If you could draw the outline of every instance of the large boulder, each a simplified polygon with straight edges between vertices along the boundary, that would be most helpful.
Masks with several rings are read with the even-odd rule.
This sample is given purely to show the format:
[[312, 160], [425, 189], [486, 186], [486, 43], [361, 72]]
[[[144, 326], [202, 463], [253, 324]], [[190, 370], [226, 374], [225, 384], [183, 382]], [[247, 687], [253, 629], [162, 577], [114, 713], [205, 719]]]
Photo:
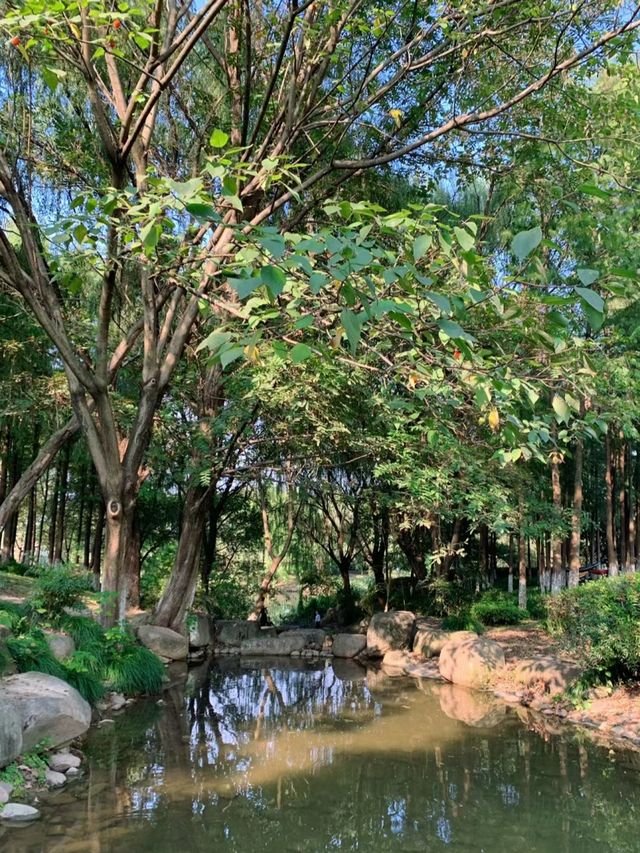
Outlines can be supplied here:
[[189, 622], [189, 646], [196, 649], [208, 647], [212, 644], [212, 638], [211, 623], [208, 614], [200, 611], [192, 612]]
[[240, 654], [244, 656], [288, 656], [295, 652], [300, 652], [305, 648], [306, 644], [304, 635], [293, 632], [286, 632], [276, 637], [261, 637], [242, 640], [240, 647]]
[[66, 743], [83, 734], [89, 727], [91, 720], [91, 708], [76, 689], [64, 681], [53, 676], [37, 672], [26, 672], [0, 680], [0, 698], [9, 702], [20, 715], [22, 726], [23, 751], [28, 751], [45, 738], [52, 747]]
[[[21, 753], [23, 744], [22, 731], [22, 717], [15, 703], [0, 697], [0, 769], [11, 762]], [[2, 684], [0, 680], [0, 696], [2, 693]]]
[[505, 665], [505, 658], [503, 650], [497, 643], [481, 637], [472, 636], [465, 638], [453, 638], [445, 644], [440, 653], [439, 662], [440, 673], [447, 681], [464, 686], [483, 689], [487, 687], [493, 674]]
[[189, 648], [188, 638], [166, 627], [150, 625], [141, 625], [138, 629], [138, 637], [145, 646], [160, 657], [166, 660], [186, 660]]
[[243, 640], [257, 637], [260, 633], [260, 626], [258, 621], [236, 620], [217, 620], [214, 626], [216, 639], [216, 643], [224, 645], [239, 646]]
[[60, 661], [67, 659], [75, 652], [75, 644], [73, 639], [69, 635], [62, 633], [46, 632], [44, 636], [46, 642], [54, 658]]
[[435, 657], [439, 655], [444, 645], [448, 642], [451, 637], [451, 632], [436, 628], [429, 627], [423, 628], [418, 625], [413, 641], [413, 652], [427, 658]]
[[306, 648], [319, 650], [322, 648], [326, 634], [322, 629], [292, 629], [280, 633], [279, 637], [287, 637], [294, 636], [303, 638]]
[[388, 651], [411, 649], [415, 623], [415, 615], [408, 611], [391, 611], [382, 613], [377, 613], [372, 616], [367, 632], [367, 654], [371, 657], [383, 657]]
[[582, 670], [576, 664], [550, 656], [539, 656], [518, 660], [510, 670], [510, 674], [516, 682], [526, 686], [536, 683], [543, 683], [546, 692], [555, 695], [562, 693], [575, 681], [581, 676]]
[[336, 634], [333, 639], [332, 652], [334, 657], [341, 658], [352, 658], [363, 652], [366, 647], [366, 637], [362, 634]]
[[496, 726], [504, 720], [506, 712], [506, 705], [500, 702], [490, 693], [473, 690], [454, 684], [443, 684], [438, 686], [437, 693], [442, 711], [450, 718], [464, 722], [467, 726], [488, 728]]
[[382, 660], [382, 669], [385, 674], [392, 677], [401, 676], [405, 675], [408, 669], [414, 662], [407, 652], [400, 650], [391, 650], [386, 653]]

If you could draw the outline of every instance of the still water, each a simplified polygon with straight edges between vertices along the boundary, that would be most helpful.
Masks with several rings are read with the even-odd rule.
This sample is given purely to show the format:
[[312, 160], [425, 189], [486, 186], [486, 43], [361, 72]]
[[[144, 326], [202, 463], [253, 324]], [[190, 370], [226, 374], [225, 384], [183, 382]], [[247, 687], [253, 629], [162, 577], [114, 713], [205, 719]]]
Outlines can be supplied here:
[[9, 853], [165, 853], [229, 851], [456, 851], [574, 853], [640, 851], [640, 763], [632, 753], [613, 753], [582, 740], [570, 730], [553, 734], [486, 696], [449, 685], [390, 678], [347, 661], [285, 667], [282, 662], [226, 661], [177, 674], [161, 705], [154, 701], [139, 703], [88, 735], [86, 775], [40, 804], [43, 818], [32, 826], [0, 830], [0, 850]]

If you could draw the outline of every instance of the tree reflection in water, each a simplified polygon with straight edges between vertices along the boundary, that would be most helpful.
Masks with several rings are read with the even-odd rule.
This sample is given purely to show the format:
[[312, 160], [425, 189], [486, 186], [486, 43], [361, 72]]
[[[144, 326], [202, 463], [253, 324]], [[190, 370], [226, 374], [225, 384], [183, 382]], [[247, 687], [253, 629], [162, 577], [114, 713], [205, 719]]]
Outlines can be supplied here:
[[[335, 662], [333, 666], [228, 659], [216, 665], [172, 671], [172, 681], [161, 702], [141, 702], [118, 717], [116, 723], [93, 730], [88, 740], [88, 777], [66, 791], [51, 794], [40, 823], [10, 834], [11, 853], [26, 851], [115, 853], [119, 851], [210, 851], [219, 846], [228, 851], [418, 850], [503, 851], [636, 851], [636, 805], [640, 777], [633, 755], [613, 756], [572, 736], [530, 730], [520, 718], [487, 696], [448, 685], [392, 679], [351, 662]], [[9, 839], [5, 828], [0, 847]]]

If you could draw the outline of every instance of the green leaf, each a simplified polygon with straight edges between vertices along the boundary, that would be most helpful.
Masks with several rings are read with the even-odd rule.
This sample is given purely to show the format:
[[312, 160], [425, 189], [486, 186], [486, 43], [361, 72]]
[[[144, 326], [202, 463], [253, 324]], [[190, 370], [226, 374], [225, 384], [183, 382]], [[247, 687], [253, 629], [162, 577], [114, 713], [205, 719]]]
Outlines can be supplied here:
[[271, 294], [275, 297], [281, 294], [284, 288], [286, 281], [285, 273], [279, 268], [272, 265], [265, 265], [260, 272], [261, 282], [267, 287]]
[[215, 129], [212, 133], [210, 137], [209, 142], [210, 146], [217, 149], [222, 148], [226, 145], [229, 139], [228, 134], [223, 131], [219, 129]]
[[222, 346], [230, 341], [232, 336], [230, 332], [214, 331], [205, 338], [197, 347], [196, 352], [206, 349], [210, 350], [212, 353], [216, 353]]
[[141, 232], [141, 235], [144, 248], [146, 254], [151, 254], [157, 245], [161, 234], [161, 227], [156, 223], [153, 222], [144, 227]]
[[357, 315], [347, 309], [343, 309], [341, 313], [341, 321], [346, 333], [353, 354], [355, 354], [361, 336], [362, 326], [364, 319], [364, 315]]
[[591, 184], [583, 184], [578, 187], [579, 191], [585, 194], [600, 198], [605, 200], [609, 199], [611, 194], [609, 192]]
[[442, 313], [447, 314], [451, 313], [451, 304], [448, 298], [441, 294], [433, 292], [425, 292], [425, 297], [435, 304], [439, 308]]
[[564, 399], [556, 393], [552, 400], [552, 406], [559, 420], [568, 423], [570, 416], [570, 411]]
[[430, 234], [422, 234], [415, 239], [413, 245], [413, 256], [415, 261], [420, 260], [426, 254], [430, 247], [432, 242], [432, 238]]
[[588, 304], [592, 309], [600, 314], [604, 313], [605, 304], [603, 298], [596, 292], [591, 289], [584, 287], [576, 287], [575, 290], [582, 300]]
[[200, 221], [207, 222], [219, 219], [219, 215], [216, 209], [213, 205], [202, 203], [191, 203], [186, 205], [186, 211]]
[[236, 346], [225, 350], [220, 353], [220, 362], [223, 368], [224, 368], [236, 360], [242, 357], [244, 353], [244, 348], [241, 346]]
[[294, 364], [298, 364], [310, 358], [313, 354], [313, 353], [310, 347], [303, 343], [299, 343], [292, 348], [290, 354], [291, 359]]
[[454, 233], [458, 242], [464, 251], [468, 251], [472, 250], [475, 244], [475, 239], [469, 232], [462, 228], [458, 227], [454, 227]]
[[329, 283], [329, 279], [325, 274], [317, 272], [313, 272], [309, 279], [309, 284], [312, 295], [317, 295], [323, 287], [324, 287]]
[[597, 270], [585, 268], [579, 268], [576, 272], [577, 276], [585, 287], [587, 287], [592, 284], [598, 279], [600, 274]]
[[452, 339], [462, 339], [471, 342], [475, 341], [475, 338], [466, 332], [464, 330], [457, 322], [447, 319], [439, 319], [438, 324], [442, 332]]
[[537, 226], [532, 229], [518, 233], [513, 239], [511, 243], [511, 251], [516, 256], [519, 261], [523, 261], [540, 243], [542, 239], [541, 227]]
[[228, 282], [238, 295], [239, 299], [244, 299], [258, 287], [262, 284], [261, 279], [256, 277], [257, 278], [249, 278], [237, 279], [229, 278]]

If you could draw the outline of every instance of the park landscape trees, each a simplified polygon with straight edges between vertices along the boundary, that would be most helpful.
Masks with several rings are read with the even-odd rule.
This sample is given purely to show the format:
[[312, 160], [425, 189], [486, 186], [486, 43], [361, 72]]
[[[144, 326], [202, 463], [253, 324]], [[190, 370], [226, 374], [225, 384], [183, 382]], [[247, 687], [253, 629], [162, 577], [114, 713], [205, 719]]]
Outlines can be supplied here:
[[247, 571], [260, 602], [287, 553], [305, 566], [334, 565], [349, 595], [351, 566], [369, 565], [378, 586], [406, 567], [413, 589], [430, 581], [456, 583], [469, 571], [478, 589], [498, 580], [498, 551], [511, 564], [518, 543], [521, 606], [533, 571], [553, 593], [607, 547], [610, 567], [634, 568], [638, 553], [635, 370], [636, 299], [634, 122], [639, 81], [632, 59], [639, 13], [619, 3], [393, 3], [381, 9], [356, 1], [268, 5], [222, 0], [202, 4], [33, 2], [3, 5], [2, 111], [0, 115], [0, 284], [3, 315], [1, 501], [4, 561], [34, 555], [92, 566], [102, 588], [104, 623], [119, 621], [137, 600], [140, 574], [171, 541], [174, 559], [155, 612], [160, 624], [182, 627], [199, 584], [206, 591], [234, 567]]

